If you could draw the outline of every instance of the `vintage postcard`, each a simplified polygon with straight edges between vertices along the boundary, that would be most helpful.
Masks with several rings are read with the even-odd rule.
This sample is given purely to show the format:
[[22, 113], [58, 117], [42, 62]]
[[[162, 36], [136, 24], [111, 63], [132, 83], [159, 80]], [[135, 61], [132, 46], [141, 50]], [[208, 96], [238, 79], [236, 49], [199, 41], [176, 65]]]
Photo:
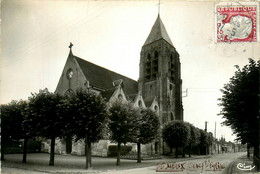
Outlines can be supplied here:
[[259, 95], [259, 76], [258, 71], [260, 63], [259, 1], [252, 1], [184, 0], [53, 0], [46, 1], [37, 0], [1, 0], [1, 44], [0, 77], [1, 153], [1, 173], [104, 173], [111, 174], [128, 173], [132, 174], [147, 173], [218, 173], [250, 173], [259, 170]]

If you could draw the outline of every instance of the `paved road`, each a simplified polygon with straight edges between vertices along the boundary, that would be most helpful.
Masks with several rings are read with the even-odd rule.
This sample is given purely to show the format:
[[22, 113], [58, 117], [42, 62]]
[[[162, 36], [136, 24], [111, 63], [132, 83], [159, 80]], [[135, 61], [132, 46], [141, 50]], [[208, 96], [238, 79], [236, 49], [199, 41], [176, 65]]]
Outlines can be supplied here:
[[229, 174], [230, 170], [229, 168], [229, 164], [245, 153], [229, 153], [225, 154], [222, 154], [214, 156], [210, 158], [200, 159], [195, 159], [187, 161], [179, 162], [174, 162], [167, 164], [163, 163], [159, 163], [159, 165], [149, 167], [133, 169], [116, 171], [116, 170], [109, 171], [107, 172], [103, 172], [103, 174], [138, 174], [142, 173], [143, 174], [165, 173], [184, 174], [182, 173], [189, 174], [199, 174], [197, 173], [204, 174]]
[[27, 170], [14, 168], [6, 168], [5, 166], [4, 171], [3, 169], [0, 173], [3, 174], [44, 174], [47, 172], [40, 172]]
[[[177, 159], [166, 157], [162, 159], [141, 161], [143, 163], [136, 163], [136, 160], [127, 160], [121, 159], [121, 166], [115, 166], [116, 159], [112, 158], [102, 158], [96, 157], [92, 158], [93, 163], [93, 167], [88, 170], [84, 169], [85, 157], [81, 156], [77, 156], [55, 155], [55, 166], [48, 166], [49, 154], [28, 154], [28, 159], [26, 164], [21, 163], [22, 155], [18, 154], [6, 155], [6, 161], [2, 162], [2, 173], [15, 174], [23, 174], [27, 173], [31, 174], [33, 173], [37, 174], [50, 173], [75, 173], [79, 174], [94, 173], [115, 174], [126, 173], [134, 174], [147, 173], [162, 173], [160, 170], [165, 170], [163, 173], [172, 173], [174, 170], [176, 174], [183, 173], [195, 174], [200, 173], [211, 173], [226, 174], [229, 170], [228, 165], [237, 158], [246, 153], [229, 153], [225, 154], [222, 154], [210, 157], [211, 156], [195, 156], [192, 158], [181, 158]], [[180, 168], [182, 170], [180, 173]]]
[[[240, 157], [239, 158], [232, 162], [229, 168], [229, 172], [232, 174], [254, 174], [252, 173], [256, 174], [257, 172], [255, 170], [255, 166], [253, 164], [253, 160], [252, 155], [249, 160], [246, 155], [244, 155]], [[260, 174], [260, 172], [258, 173], [259, 174]]]

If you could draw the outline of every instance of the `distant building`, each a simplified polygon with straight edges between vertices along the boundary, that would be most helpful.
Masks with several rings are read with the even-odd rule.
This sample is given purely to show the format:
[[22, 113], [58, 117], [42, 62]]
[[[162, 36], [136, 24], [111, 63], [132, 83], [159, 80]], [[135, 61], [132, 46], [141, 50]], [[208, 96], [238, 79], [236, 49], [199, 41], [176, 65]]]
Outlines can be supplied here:
[[[74, 93], [79, 88], [88, 88], [97, 93], [106, 99], [106, 101], [111, 103], [118, 98], [132, 102], [134, 106], [139, 107], [150, 108], [157, 112], [160, 122], [162, 128], [164, 124], [172, 120], [183, 120], [182, 91], [181, 68], [178, 52], [176, 50], [161, 20], [159, 14], [147, 39], [142, 47], [141, 51], [139, 69], [139, 78], [138, 82], [127, 77], [87, 61], [74, 55], [71, 50], [72, 44], [70, 46], [70, 51], [55, 92], [64, 95], [69, 95]], [[94, 153], [97, 152], [97, 155], [105, 156], [106, 150], [109, 144], [109, 141], [102, 140], [101, 143], [96, 144], [93, 149]], [[161, 138], [160, 138], [151, 145], [150, 151], [161, 154], [163, 153], [164, 145]], [[81, 148], [74, 144], [71, 151], [76, 153], [81, 154]], [[64, 152], [67, 151], [62, 148]]]

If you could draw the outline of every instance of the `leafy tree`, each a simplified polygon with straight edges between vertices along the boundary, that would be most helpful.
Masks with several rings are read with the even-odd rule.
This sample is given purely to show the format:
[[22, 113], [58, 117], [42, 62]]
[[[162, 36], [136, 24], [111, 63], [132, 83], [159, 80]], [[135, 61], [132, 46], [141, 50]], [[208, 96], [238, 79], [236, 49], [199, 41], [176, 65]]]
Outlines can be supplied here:
[[200, 129], [199, 130], [200, 134], [199, 141], [199, 146], [201, 155], [203, 153], [208, 154], [209, 152], [209, 147], [212, 146], [214, 140], [213, 136], [211, 132], [205, 132], [204, 130]]
[[189, 147], [189, 157], [191, 157], [191, 150], [192, 146], [194, 146], [198, 145], [200, 141], [199, 140], [200, 136], [200, 132], [198, 128], [197, 128], [191, 124], [188, 123], [188, 124], [190, 127], [190, 132]]
[[74, 133], [73, 131], [75, 128], [75, 124], [74, 126], [73, 121], [75, 118], [73, 117], [74, 113], [73, 109], [71, 107], [71, 103], [70, 103], [72, 95], [74, 95], [74, 93], [69, 94], [71, 95], [64, 95], [61, 104], [59, 105], [60, 109], [60, 117], [62, 124], [63, 122], [64, 129], [62, 133], [62, 137], [66, 144], [66, 153], [71, 153], [72, 147], [72, 141], [76, 139], [73, 138], [74, 135], [72, 134]]
[[24, 149], [23, 160], [24, 164], [26, 161], [27, 143], [28, 138], [28, 133], [23, 123], [25, 118], [24, 114], [23, 114], [27, 105], [28, 104], [24, 101], [20, 100], [21, 101], [13, 101], [8, 104], [4, 105], [1, 105], [1, 125], [2, 131], [1, 129], [2, 149], [1, 160], [4, 160], [4, 151], [6, 143], [11, 141], [13, 140], [17, 140], [24, 139]]
[[[224, 85], [224, 88], [220, 91], [223, 93], [222, 98], [219, 99], [222, 109], [220, 113], [225, 120], [223, 124], [227, 126], [230, 126], [239, 141], [240, 140], [243, 144], [248, 143], [249, 145], [254, 147], [254, 157], [259, 159], [259, 123], [259, 96], [258, 98], [259, 90], [259, 78], [260, 60], [256, 61], [249, 59], [249, 64], [244, 66], [242, 69], [238, 66], [234, 66], [238, 69], [237, 70], [232, 78], [231, 76], [229, 83]], [[255, 160], [254, 162], [259, 171], [260, 163]]]
[[207, 135], [207, 151], [208, 149], [207, 154], [209, 154], [209, 149], [211, 146], [211, 153], [212, 151], [212, 147], [214, 140], [213, 134], [210, 132], [208, 132]]
[[78, 89], [74, 95], [72, 95], [69, 101], [69, 106], [67, 111], [72, 114], [72, 120], [70, 125], [71, 133], [76, 136], [76, 141], [81, 139], [85, 139], [85, 143], [86, 165], [87, 169], [89, 164], [91, 168], [91, 143], [94, 143], [98, 141], [102, 138], [103, 132], [102, 132], [107, 120], [107, 116], [108, 116], [106, 108], [106, 104], [102, 98], [94, 93], [88, 90]]
[[117, 161], [116, 165], [120, 165], [120, 159], [121, 143], [125, 144], [128, 142], [133, 142], [135, 141], [135, 137], [137, 133], [136, 124], [137, 126], [137, 118], [139, 114], [137, 109], [134, 109], [132, 105], [128, 103], [124, 103], [119, 101], [117, 101], [113, 103], [109, 109], [110, 114], [109, 115], [109, 128], [111, 132], [111, 134], [110, 138], [113, 142], [117, 142], [117, 148], [118, 146], [117, 153]]
[[199, 141], [200, 139], [199, 146], [199, 151], [200, 149], [199, 154], [200, 154], [204, 153], [203, 150], [205, 150], [205, 154], [207, 153], [206, 150], [207, 147], [209, 143], [208, 140], [209, 140], [207, 134], [207, 132], [203, 131], [205, 130], [199, 129], [200, 134]]
[[177, 159], [178, 155], [178, 148], [187, 146], [190, 138], [190, 128], [187, 123], [179, 120], [177, 120], [167, 123], [163, 129], [163, 138], [167, 145], [172, 149], [172, 148], [176, 148], [175, 158], [176, 157]]
[[159, 119], [155, 112], [154, 112], [150, 109], [141, 109], [139, 118], [138, 119], [137, 133], [135, 142], [137, 143], [137, 151], [138, 149], [137, 162], [140, 163], [141, 163], [141, 144], [145, 144], [149, 143], [156, 138], [156, 137], [159, 127], [160, 124]]
[[61, 115], [62, 111], [61, 106], [63, 98], [61, 95], [56, 94], [49, 92], [47, 88], [43, 90], [38, 91], [40, 92], [38, 93], [34, 93], [29, 99], [28, 111], [27, 124], [30, 125], [30, 128], [33, 133], [33, 134], [47, 138], [51, 140], [51, 149], [49, 165], [54, 165], [55, 140], [57, 137], [61, 137], [64, 129], [64, 124], [61, 120]]

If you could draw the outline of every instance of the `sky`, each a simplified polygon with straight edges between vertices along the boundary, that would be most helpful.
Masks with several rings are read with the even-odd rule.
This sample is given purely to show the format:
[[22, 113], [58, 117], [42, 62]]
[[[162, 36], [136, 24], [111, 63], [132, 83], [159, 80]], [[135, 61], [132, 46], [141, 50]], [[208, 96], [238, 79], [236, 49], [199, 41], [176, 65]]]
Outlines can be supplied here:
[[[69, 53], [69, 42], [73, 43], [73, 54], [86, 60], [136, 80], [139, 76], [139, 62], [141, 49], [158, 15], [158, 1], [139, 1], [104, 1], [98, 0], [94, 1], [78, 0], [80, 1], [60, 0], [39, 1], [35, 0], [3, 0], [1, 4], [1, 48], [0, 71], [0, 104], [8, 103], [12, 100], [27, 99], [33, 93], [45, 88], [54, 93]], [[242, 67], [248, 63], [248, 58], [260, 59], [260, 43], [217, 43], [215, 38], [216, 34], [216, 22], [215, 7], [218, 2], [210, 1], [178, 1], [161, 0], [160, 11], [160, 17], [164, 24], [174, 46], [180, 55], [181, 69], [181, 77], [183, 81], [183, 91], [188, 90], [188, 95], [183, 94], [184, 119], [199, 128], [204, 129], [206, 120], [208, 124], [208, 131], [214, 133], [216, 121], [216, 138], [224, 137], [229, 141], [233, 141], [235, 137], [230, 128], [219, 125], [223, 120], [218, 114], [221, 109], [218, 105], [218, 100], [221, 96], [220, 90], [234, 74], [236, 70], [235, 65]], [[256, 22], [260, 23], [258, 11]]]

